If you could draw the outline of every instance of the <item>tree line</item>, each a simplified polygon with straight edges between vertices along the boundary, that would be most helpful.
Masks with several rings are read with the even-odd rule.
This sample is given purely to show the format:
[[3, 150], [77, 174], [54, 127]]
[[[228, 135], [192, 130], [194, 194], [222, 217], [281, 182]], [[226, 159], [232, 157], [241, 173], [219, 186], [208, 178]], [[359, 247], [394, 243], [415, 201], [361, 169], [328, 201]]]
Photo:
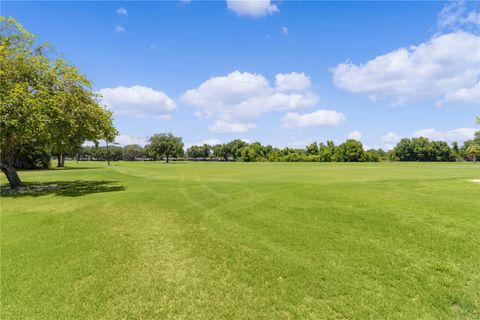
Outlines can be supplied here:
[[476, 139], [465, 141], [461, 147], [455, 141], [451, 146], [443, 141], [432, 141], [425, 137], [401, 139], [392, 150], [373, 149], [365, 150], [361, 142], [351, 139], [337, 145], [332, 140], [325, 143], [314, 142], [302, 149], [290, 148], [277, 148], [270, 145], [263, 145], [259, 142], [250, 143], [237, 139], [231, 141], [227, 143], [212, 145], [207, 144], [191, 146], [185, 150], [181, 137], [177, 137], [170, 133], [155, 134], [148, 140], [148, 144], [144, 147], [134, 144], [122, 147], [116, 146], [105, 147], [87, 146], [81, 148], [73, 157], [79, 160], [115, 161], [122, 160], [130, 161], [163, 160], [167, 162], [171, 159], [177, 160], [208, 161], [269, 162], [367, 162], [390, 161], [475, 161], [477, 156], [480, 156], [480, 130], [474, 135]]

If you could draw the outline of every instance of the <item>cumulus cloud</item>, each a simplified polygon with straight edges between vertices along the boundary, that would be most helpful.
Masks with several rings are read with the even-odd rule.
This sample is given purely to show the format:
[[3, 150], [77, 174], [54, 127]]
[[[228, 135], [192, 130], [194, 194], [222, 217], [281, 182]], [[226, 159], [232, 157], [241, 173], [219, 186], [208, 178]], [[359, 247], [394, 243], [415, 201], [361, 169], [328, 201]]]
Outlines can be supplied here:
[[469, 11], [465, 1], [453, 1], [453, 2], [446, 4], [441, 11], [438, 16], [438, 25], [440, 29], [444, 29], [457, 30], [461, 28], [476, 28], [480, 27], [480, 16], [476, 10]]
[[304, 73], [300, 73], [292, 72], [287, 74], [277, 74], [275, 77], [275, 83], [277, 91], [284, 92], [292, 92], [296, 91], [301, 92], [310, 88], [311, 86], [311, 81], [309, 77]]
[[98, 92], [102, 97], [102, 102], [108, 106], [117, 115], [126, 115], [142, 117], [143, 116], [151, 115], [159, 117], [165, 117], [165, 112], [171, 111], [176, 109], [176, 105], [171, 98], [161, 91], [157, 91], [151, 88], [137, 85], [130, 87], [121, 86], [114, 88], [103, 88]]
[[[331, 69], [335, 86], [353, 93], [367, 94], [371, 99], [384, 98], [391, 98], [397, 103], [401, 104], [409, 101], [431, 99], [437, 100], [438, 104], [452, 102], [457, 92], [461, 95], [470, 88], [474, 88], [480, 77], [480, 37], [474, 34], [462, 31], [437, 36], [424, 43], [406, 48], [401, 48], [375, 58], [363, 64], [357, 65], [350, 62], [342, 63]], [[456, 102], [471, 102], [466, 100], [457, 99]]]
[[332, 110], [319, 110], [311, 113], [301, 114], [291, 112], [286, 114], [281, 120], [282, 127], [290, 128], [297, 127], [323, 126], [331, 126], [338, 125], [346, 120], [343, 114]]
[[462, 88], [447, 94], [438, 102], [439, 105], [450, 104], [475, 104], [480, 105], [480, 82], [479, 82], [470, 88]]
[[428, 138], [432, 140], [439, 140], [449, 142], [462, 142], [466, 140], [473, 139], [476, 129], [472, 128], [460, 128], [447, 131], [438, 131], [432, 128], [428, 128], [417, 131], [412, 134], [412, 137], [424, 137]]
[[117, 14], [121, 16], [128, 16], [128, 12], [127, 9], [123, 8], [124, 7], [119, 7], [116, 11]]
[[396, 133], [394, 132], [390, 132], [386, 134], [380, 139], [384, 142], [391, 143], [395, 143], [401, 140], [402, 137]]
[[[410, 135], [409, 138], [420, 137], [425, 137], [431, 140], [450, 142], [448, 143], [456, 142], [460, 143], [470, 139], [474, 139], [475, 128], [460, 128], [444, 131], [439, 131], [433, 128], [425, 128], [427, 129], [422, 129], [415, 132]], [[399, 142], [403, 137], [393, 132], [389, 132], [381, 138], [382, 141], [388, 143], [389, 149], [393, 148], [395, 144]]]
[[115, 138], [115, 142], [122, 146], [124, 146], [132, 144], [137, 144], [143, 146], [147, 144], [147, 139], [145, 138], [136, 137], [131, 135], [124, 134], [120, 134]]
[[187, 149], [192, 146], [202, 146], [205, 144], [213, 146], [214, 145], [221, 144], [222, 142], [221, 140], [214, 138], [210, 139], [207, 139], [193, 143], [185, 143], [185, 148]]
[[265, 77], [259, 74], [236, 71], [224, 76], [214, 77], [204, 82], [196, 88], [185, 92], [181, 99], [185, 103], [195, 108], [197, 116], [205, 118], [215, 118], [229, 123], [244, 122], [249, 119], [254, 119], [267, 112], [294, 110], [315, 105], [318, 101], [318, 97], [311, 89], [310, 79], [303, 73], [276, 74], [275, 85], [271, 85]]
[[256, 18], [272, 14], [279, 11], [278, 7], [274, 4], [271, 3], [271, 0], [227, 0], [227, 8], [235, 13], [239, 16], [247, 16], [251, 17]]
[[220, 120], [216, 121], [215, 121], [213, 125], [209, 127], [209, 130], [213, 132], [220, 133], [244, 133], [256, 127], [256, 125], [252, 123], [240, 123], [228, 122]]
[[118, 33], [122, 33], [126, 30], [125, 29], [123, 26], [119, 25], [116, 25], [118, 26], [115, 26], [114, 30], [116, 30], [114, 31]]
[[351, 132], [347, 135], [347, 139], [349, 139], [360, 140], [362, 137], [362, 133], [356, 130]]

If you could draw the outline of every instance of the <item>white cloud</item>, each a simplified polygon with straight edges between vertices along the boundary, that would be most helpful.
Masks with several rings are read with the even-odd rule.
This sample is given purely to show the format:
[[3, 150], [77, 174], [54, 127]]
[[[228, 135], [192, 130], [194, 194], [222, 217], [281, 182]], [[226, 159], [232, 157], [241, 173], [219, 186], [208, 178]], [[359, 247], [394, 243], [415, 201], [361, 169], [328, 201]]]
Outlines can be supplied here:
[[429, 99], [436, 99], [439, 103], [448, 101], [447, 97], [460, 90], [471, 88], [478, 83], [480, 76], [480, 37], [468, 32], [458, 31], [458, 32], [441, 35], [434, 37], [425, 43], [407, 48], [401, 48], [373, 59], [364, 64], [356, 65], [350, 62], [342, 63], [331, 69], [335, 85], [350, 92], [366, 94], [373, 99], [385, 97], [394, 99], [396, 103], [404, 103], [409, 101]]
[[268, 15], [268, 14], [272, 14], [279, 11], [276, 5], [271, 3], [271, 0], [227, 0], [227, 8], [235, 13], [239, 16], [247, 16], [251, 17], [256, 18]]
[[[476, 128], [460, 128], [444, 131], [439, 131], [433, 128], [425, 128], [427, 129], [422, 129], [415, 132], [409, 136], [410, 138], [419, 137], [425, 137], [431, 140], [440, 141], [444, 141], [449, 143], [456, 142], [460, 143], [469, 139], [473, 139]], [[394, 148], [396, 143], [398, 143], [403, 137], [393, 132], [389, 132], [382, 137], [381, 140], [386, 143], [383, 147], [388, 150]]]
[[329, 126], [338, 125], [346, 120], [343, 114], [332, 110], [319, 110], [314, 112], [305, 114], [292, 113], [288, 113], [283, 117], [281, 121], [282, 127], [289, 127], [287, 128], [296, 127], [322, 126]]
[[221, 144], [222, 143], [221, 140], [214, 138], [211, 139], [207, 139], [194, 143], [187, 143], [185, 144], [186, 148], [188, 148], [192, 146], [202, 146], [205, 144], [214, 146], [213, 145]]
[[164, 92], [155, 90], [151, 88], [137, 85], [134, 86], [130, 87], [121, 86], [114, 88], [102, 88], [98, 93], [102, 95], [102, 102], [112, 109], [116, 115], [123, 115], [140, 116], [155, 115], [159, 117], [165, 117], [165, 112], [171, 111], [177, 108], [172, 99], [167, 96]]
[[165, 121], [172, 120], [172, 116], [169, 114], [162, 114], [155, 116], [156, 119], [163, 120]]
[[216, 121], [215, 121], [213, 125], [209, 127], [210, 131], [218, 133], [244, 133], [256, 127], [256, 125], [252, 123], [238, 123], [228, 122], [220, 120]]
[[380, 139], [384, 142], [391, 143], [395, 143], [401, 140], [402, 137], [396, 133], [394, 132], [390, 132], [386, 134]]
[[147, 144], [147, 139], [133, 136], [125, 134], [120, 134], [115, 138], [115, 142], [122, 146], [124, 146], [132, 144], [137, 144], [143, 146]]
[[123, 8], [124, 7], [119, 7], [116, 11], [117, 14], [123, 16], [128, 16], [128, 12], [127, 9]]
[[288, 28], [285, 26], [283, 26], [281, 30], [281, 34], [285, 36], [287, 36], [289, 32]]
[[120, 25], [116, 25], [118, 26], [115, 26], [115, 32], [119, 33], [123, 33], [125, 30], [126, 29], [122, 26]]
[[417, 131], [412, 134], [412, 137], [424, 137], [428, 138], [432, 140], [439, 140], [449, 142], [462, 142], [466, 140], [473, 139], [475, 134], [476, 130], [475, 128], [460, 128], [442, 132], [436, 130], [432, 128], [428, 128]]
[[455, 91], [447, 94], [439, 101], [438, 105], [451, 104], [475, 104], [480, 105], [480, 82], [479, 82], [470, 88], [462, 88]]
[[347, 139], [352, 139], [357, 140], [359, 141], [362, 137], [362, 133], [356, 130], [351, 132], [347, 135]]
[[272, 87], [267, 79], [259, 74], [235, 71], [226, 76], [214, 77], [202, 83], [198, 88], [189, 90], [181, 97], [182, 101], [198, 110], [196, 116], [208, 118], [214, 117], [220, 120], [231, 122], [238, 121], [238, 119], [252, 119], [269, 112], [276, 111], [292, 110], [315, 105], [318, 101], [318, 97], [310, 88], [310, 80], [304, 73], [276, 74], [276, 85]]
[[445, 5], [441, 11], [438, 16], [438, 25], [440, 29], [444, 29], [457, 30], [461, 28], [476, 28], [480, 27], [480, 15], [474, 10], [468, 11], [465, 1], [454, 1]]
[[284, 92], [300, 91], [299, 92], [306, 90], [311, 87], [311, 81], [309, 77], [303, 73], [292, 72], [287, 74], [277, 74], [275, 77], [275, 83], [277, 91]]

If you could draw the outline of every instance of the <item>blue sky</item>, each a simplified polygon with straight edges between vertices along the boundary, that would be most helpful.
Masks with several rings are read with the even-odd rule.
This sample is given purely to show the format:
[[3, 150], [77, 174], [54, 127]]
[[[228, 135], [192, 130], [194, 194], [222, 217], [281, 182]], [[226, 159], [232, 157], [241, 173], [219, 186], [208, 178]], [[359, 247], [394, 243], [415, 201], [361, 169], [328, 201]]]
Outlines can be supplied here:
[[120, 144], [144, 141], [147, 136], [157, 132], [171, 132], [182, 137], [186, 144], [225, 142], [237, 138], [280, 146], [302, 147], [311, 142], [331, 139], [340, 143], [348, 137], [356, 138], [369, 147], [390, 148], [400, 137], [420, 135], [450, 141], [461, 141], [473, 137], [475, 116], [480, 114], [480, 50], [478, 2], [324, 2], [264, 1], [242, 1], [188, 2], [184, 1], [148, 2], [2, 2], [2, 15], [13, 16], [40, 40], [49, 42], [93, 81], [95, 90], [103, 94], [103, 102], [113, 110], [116, 125], [121, 134], [117, 140]]

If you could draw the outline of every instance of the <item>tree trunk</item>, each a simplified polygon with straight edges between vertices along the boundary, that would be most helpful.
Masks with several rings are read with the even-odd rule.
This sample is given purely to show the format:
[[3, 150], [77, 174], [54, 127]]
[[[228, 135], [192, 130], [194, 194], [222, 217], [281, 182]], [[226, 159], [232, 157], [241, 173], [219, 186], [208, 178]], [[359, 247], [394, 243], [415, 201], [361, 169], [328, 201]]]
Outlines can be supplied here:
[[169, 157], [170, 156], [166, 155], [166, 163], [169, 163]]
[[57, 157], [57, 167], [64, 167], [64, 158], [63, 154], [59, 154]]
[[107, 163], [110, 167], [110, 160], [109, 145], [107, 141], [106, 143], [107, 159]]
[[10, 164], [7, 164], [2, 162], [1, 164], [1, 168], [2, 172], [6, 175], [8, 182], [9, 180], [10, 188], [12, 189], [16, 189], [20, 187], [22, 183], [14, 166]]

